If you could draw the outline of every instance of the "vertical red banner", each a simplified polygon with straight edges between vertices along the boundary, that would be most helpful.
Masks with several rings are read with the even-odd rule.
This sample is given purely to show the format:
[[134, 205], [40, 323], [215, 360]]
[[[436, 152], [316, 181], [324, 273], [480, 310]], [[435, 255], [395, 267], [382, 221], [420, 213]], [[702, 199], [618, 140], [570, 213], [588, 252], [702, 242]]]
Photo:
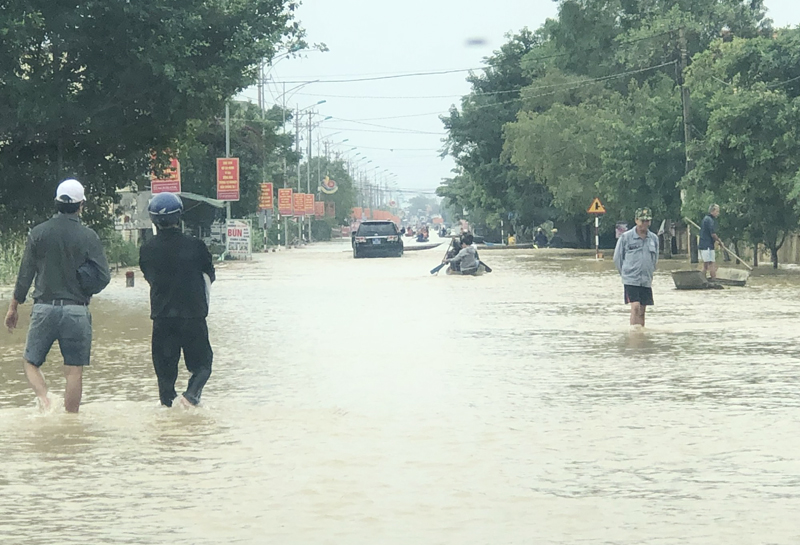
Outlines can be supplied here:
[[240, 200], [239, 170], [239, 158], [217, 158], [217, 199], [225, 201], [236, 201]]
[[313, 216], [315, 212], [315, 205], [314, 207], [315, 199], [315, 194], [305, 194], [304, 209], [304, 214], [307, 216]]
[[261, 183], [261, 189], [259, 203], [259, 210], [272, 210], [274, 206], [273, 185], [272, 183]]
[[325, 213], [325, 203], [321, 201], [317, 201], [316, 203], [315, 201], [315, 216], [318, 217], [324, 217]]
[[303, 216], [305, 212], [305, 194], [299, 193], [295, 193], [293, 196], [293, 215], [297, 217]]
[[163, 192], [181, 193], [181, 186], [180, 163], [175, 157], [170, 160], [170, 166], [160, 174], [154, 170], [151, 173], [151, 193], [155, 194]]
[[278, 211], [281, 216], [293, 216], [293, 190], [290, 188], [278, 188]]

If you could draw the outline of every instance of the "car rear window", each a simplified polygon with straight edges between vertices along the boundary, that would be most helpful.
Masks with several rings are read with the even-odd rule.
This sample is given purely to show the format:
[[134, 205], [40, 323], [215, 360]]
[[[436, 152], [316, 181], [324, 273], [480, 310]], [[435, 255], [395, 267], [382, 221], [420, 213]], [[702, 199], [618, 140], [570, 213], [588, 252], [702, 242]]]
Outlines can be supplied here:
[[380, 223], [376, 224], [361, 224], [357, 232], [357, 236], [379, 236], [396, 235], [397, 231], [393, 223]]

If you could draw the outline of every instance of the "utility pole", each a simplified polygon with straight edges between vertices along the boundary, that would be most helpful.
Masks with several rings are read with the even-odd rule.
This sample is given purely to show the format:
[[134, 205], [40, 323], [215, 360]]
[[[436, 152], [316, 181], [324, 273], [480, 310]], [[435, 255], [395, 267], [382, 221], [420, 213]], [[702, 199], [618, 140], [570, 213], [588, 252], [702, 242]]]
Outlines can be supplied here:
[[[282, 96], [282, 117], [283, 115], [282, 133], [285, 138], [286, 118], [286, 92], [285, 83], [283, 83]], [[284, 150], [283, 157], [283, 188], [287, 188], [287, 165], [286, 154]], [[288, 217], [284, 217], [284, 228], [283, 230], [284, 246], [288, 246]]]
[[[313, 110], [308, 112], [308, 143], [307, 172], [307, 194], [311, 193], [310, 189], [311, 185], [310, 183], [311, 169], [312, 145], [312, 118]], [[311, 243], [311, 216], [307, 215], [306, 219], [308, 224], [307, 228], [308, 242]]]
[[[226, 102], [225, 107], [225, 130], [226, 158], [230, 158], [230, 119], [229, 104], [230, 103]], [[231, 206], [230, 201], [226, 201], [226, 216], [227, 220], [231, 220]]]
[[[685, 82], [685, 71], [688, 65], [688, 46], [684, 27], [679, 28], [679, 37], [680, 57], [678, 69], [678, 76], [681, 92], [684, 133], [685, 161], [685, 174], [689, 173], [693, 167], [690, 156], [689, 147], [691, 139], [690, 96], [689, 90]], [[690, 263], [698, 263], [697, 248], [697, 240], [691, 233], [691, 227], [687, 225], [688, 250], [690, 255]], [[683, 201], [683, 191], [682, 193], [682, 203]]]
[[[300, 142], [299, 138], [300, 134], [300, 115], [299, 104], [296, 108], [295, 130], [296, 138], [296, 151], [298, 156], [297, 169], [297, 191], [299, 194], [301, 189], [300, 186], [301, 181], [300, 166], [301, 159], [300, 148]], [[302, 237], [302, 223], [298, 216], [297, 223], [298, 221], [298, 244]], [[294, 196], [293, 201], [294, 203]]]

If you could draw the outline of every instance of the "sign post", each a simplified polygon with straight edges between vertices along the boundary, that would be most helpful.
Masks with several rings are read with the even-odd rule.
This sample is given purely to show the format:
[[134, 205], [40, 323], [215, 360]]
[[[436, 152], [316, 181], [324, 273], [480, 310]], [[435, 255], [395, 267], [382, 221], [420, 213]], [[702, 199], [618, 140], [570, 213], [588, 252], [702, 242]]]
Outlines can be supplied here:
[[587, 211], [589, 214], [593, 214], [595, 219], [595, 238], [596, 256], [596, 260], [600, 260], [599, 243], [599, 216], [605, 213], [606, 211], [599, 198], [595, 198], [590, 205]]

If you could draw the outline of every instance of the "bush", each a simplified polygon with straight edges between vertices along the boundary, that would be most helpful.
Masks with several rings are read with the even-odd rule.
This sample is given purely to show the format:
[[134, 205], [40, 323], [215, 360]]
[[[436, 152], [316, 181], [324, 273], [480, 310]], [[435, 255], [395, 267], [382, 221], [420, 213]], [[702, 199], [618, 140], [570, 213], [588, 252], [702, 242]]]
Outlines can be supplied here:
[[312, 239], [319, 241], [327, 241], [331, 240], [332, 230], [331, 225], [327, 222], [323, 220], [313, 220], [311, 224], [311, 231]]
[[109, 266], [114, 267], [130, 267], [138, 265], [139, 257], [139, 250], [137, 245], [133, 242], [123, 240], [121, 236], [114, 230], [102, 230], [99, 234], [104, 247]]
[[14, 283], [18, 272], [24, 250], [25, 242], [25, 236], [21, 234], [7, 235], [0, 235], [0, 285], [8, 285]]

